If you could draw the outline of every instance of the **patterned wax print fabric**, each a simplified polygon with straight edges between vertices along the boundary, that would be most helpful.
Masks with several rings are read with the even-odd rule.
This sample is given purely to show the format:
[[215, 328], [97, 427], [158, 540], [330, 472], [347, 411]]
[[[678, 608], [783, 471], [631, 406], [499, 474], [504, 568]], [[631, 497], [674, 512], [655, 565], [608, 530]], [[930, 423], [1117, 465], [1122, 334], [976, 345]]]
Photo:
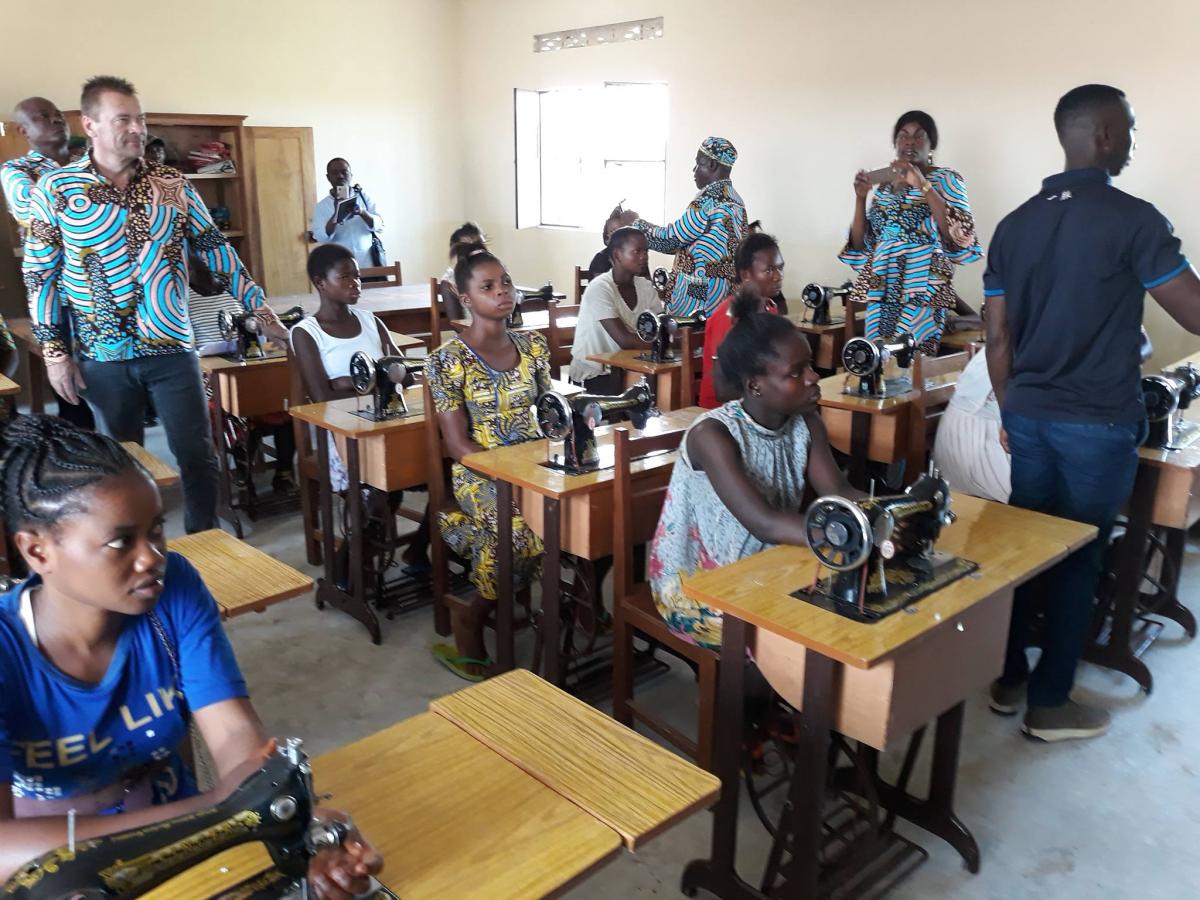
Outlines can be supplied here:
[[980, 259], [983, 252], [977, 238], [964, 182], [960, 174], [946, 167], [930, 170], [928, 180], [946, 203], [948, 240], [941, 237], [930, 206], [918, 189], [883, 185], [876, 189], [868, 214], [863, 250], [854, 250], [847, 242], [838, 259], [852, 266], [857, 274], [850, 298], [868, 304], [864, 335], [869, 339], [888, 339], [901, 332], [913, 333], [922, 352], [931, 356], [937, 352], [948, 312], [954, 309], [959, 298], [952, 286], [954, 265], [964, 265]]
[[[544, 336], [537, 332], [508, 334], [519, 354], [516, 367], [506, 371], [494, 370], [457, 336], [451, 339], [429, 355], [425, 370], [436, 413], [463, 410], [468, 418], [470, 439], [485, 450], [541, 438], [531, 409], [539, 395], [550, 389], [550, 353]], [[441, 533], [452, 550], [470, 565], [470, 578], [482, 597], [494, 601], [497, 596], [497, 530], [498, 514], [495, 483], [455, 462], [452, 468], [452, 490], [461, 510], [438, 515]], [[543, 545], [514, 507], [512, 517], [514, 590], [525, 587], [539, 576]]]
[[29, 197], [32, 190], [42, 176], [59, 168], [58, 163], [35, 150], [24, 156], [4, 162], [0, 167], [0, 187], [3, 191], [8, 210], [23, 231], [27, 229], [29, 217]]
[[725, 427], [737, 445], [748, 478], [773, 510], [800, 510], [804, 497], [806, 468], [811, 437], [804, 417], [795, 416], [774, 432], [756, 423], [738, 399], [699, 416], [684, 435], [648, 558], [648, 575], [655, 606], [669, 628], [688, 641], [717, 650], [721, 643], [722, 614], [684, 595], [681, 581], [696, 573], [723, 566], [765, 549], [767, 545], [750, 533], [717, 496], [706, 472], [693, 470], [687, 450], [690, 431], [709, 418]]
[[731, 289], [736, 277], [735, 256], [747, 226], [747, 215], [744, 202], [729, 179], [721, 179], [711, 183], [699, 192], [676, 222], [659, 227], [640, 219], [632, 224], [647, 235], [649, 249], [664, 253], [676, 253], [668, 285], [667, 313], [679, 316], [688, 316], [700, 312], [710, 316]]
[[[213, 222], [202, 198], [177, 169], [141, 161], [124, 189], [118, 189], [85, 158], [45, 175], [30, 194], [29, 232], [25, 239], [23, 274], [28, 295], [34, 335], [48, 358], [67, 352], [63, 334], [72, 332], [76, 351], [83, 358], [100, 361], [119, 361], [190, 350], [193, 337], [188, 312], [187, 248], [205, 259], [213, 273], [226, 279], [229, 291], [247, 310], [266, 306], [263, 292], [251, 279], [231, 246]], [[70, 308], [70, 330], [63, 321], [64, 307]]]

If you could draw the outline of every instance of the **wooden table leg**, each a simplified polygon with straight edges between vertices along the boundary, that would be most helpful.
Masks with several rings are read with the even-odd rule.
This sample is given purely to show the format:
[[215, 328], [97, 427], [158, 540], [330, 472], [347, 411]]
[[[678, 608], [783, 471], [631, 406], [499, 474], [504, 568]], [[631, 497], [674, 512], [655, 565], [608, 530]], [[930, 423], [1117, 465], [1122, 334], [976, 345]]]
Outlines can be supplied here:
[[675, 377], [675, 370], [669, 370], [655, 376], [656, 403], [661, 411], [666, 412], [678, 408], [678, 400], [679, 380]]
[[499, 672], [505, 672], [515, 668], [514, 626], [513, 546], [512, 531], [513, 495], [512, 483], [496, 480], [497, 521], [497, 571], [495, 616], [497, 649], [495, 669]]
[[30, 408], [32, 414], [43, 414], [45, 410], [45, 397], [48, 378], [42, 358], [39, 354], [27, 349], [26, 353], [30, 384]]
[[562, 676], [561, 643], [561, 614], [560, 591], [561, 569], [560, 520], [560, 501], [550, 497], [543, 497], [543, 536], [544, 551], [542, 577], [542, 610], [543, 668], [542, 676], [553, 685], [561, 686]]
[[1127, 526], [1119, 548], [1115, 583], [1109, 608], [1098, 613], [1107, 613], [1111, 620], [1106, 636], [1088, 643], [1082, 657], [1089, 662], [1124, 673], [1138, 682], [1147, 695], [1152, 692], [1153, 678], [1148, 667], [1138, 656], [1131, 644], [1149, 537], [1151, 519], [1160, 472], [1155, 466], [1139, 464], [1130, 500]]
[[216, 372], [209, 374], [209, 383], [213, 392], [213, 400], [210, 418], [214, 444], [219, 462], [217, 515], [231, 524], [238, 539], [243, 539], [243, 531], [240, 519], [233, 505], [232, 477], [229, 467], [224, 433], [225, 417], [220, 377]]
[[689, 861], [682, 875], [681, 890], [687, 897], [695, 897], [701, 889], [727, 900], [765, 897], [737, 874], [736, 853], [744, 709], [744, 682], [749, 625], [727, 614], [724, 618], [717, 698], [715, 754], [716, 772], [722, 783], [720, 798], [715, 806], [710, 858]]
[[[333, 519], [332, 485], [329, 475], [329, 432], [316, 428], [318, 469], [319, 475], [319, 516], [322, 536], [324, 579], [323, 584], [332, 588], [336, 586], [335, 548], [335, 529]], [[318, 587], [317, 602], [318, 609], [323, 608], [322, 587]]]

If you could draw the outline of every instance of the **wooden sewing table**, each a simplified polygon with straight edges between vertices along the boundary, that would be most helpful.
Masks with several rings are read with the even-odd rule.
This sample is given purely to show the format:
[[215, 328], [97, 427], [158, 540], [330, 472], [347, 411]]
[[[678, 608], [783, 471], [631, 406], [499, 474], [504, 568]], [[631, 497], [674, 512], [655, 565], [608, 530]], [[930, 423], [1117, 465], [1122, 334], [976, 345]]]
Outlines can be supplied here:
[[[1127, 524], [1115, 559], [1115, 578], [1111, 594], [1098, 612], [1096, 633], [1085, 649], [1083, 659], [1119, 671], [1134, 679], [1148, 695], [1153, 689], [1153, 676], [1141, 657], [1161, 633], [1162, 623], [1146, 617], [1150, 615], [1166, 618], [1179, 624], [1190, 639], [1198, 633], [1195, 615], [1179, 601], [1178, 591], [1182, 570], [1187, 532], [1200, 518], [1200, 427], [1182, 435], [1176, 450], [1140, 447], [1138, 472], [1126, 508]], [[1149, 609], [1143, 609], [1142, 586], [1153, 535], [1153, 531], [1162, 531], [1162, 584]], [[1200, 426], [1200, 411], [1194, 404], [1183, 413], [1184, 421]], [[1200, 352], [1172, 363], [1168, 369], [1189, 363], [1200, 366]]]
[[[424, 713], [313, 760], [315, 789], [333, 794], [327, 805], [347, 812], [386, 859], [380, 880], [404, 900], [487, 897], [499, 900], [560, 895], [618, 855], [711, 803], [720, 785], [715, 778], [526, 672], [512, 672], [438, 700]], [[255, 876], [271, 865], [262, 845], [247, 845], [215, 856], [146, 895], [151, 898], [210, 896]]]
[[645, 379], [650, 384], [657, 406], [664, 412], [680, 408], [682, 404], [682, 380], [683, 368], [678, 346], [675, 351], [676, 357], [669, 361], [656, 363], [638, 357], [649, 355], [650, 349], [648, 344], [645, 349], [621, 350], [600, 354], [589, 355], [587, 359], [624, 372], [624, 388], [629, 388]]
[[[549, 312], [545, 310], [536, 310], [528, 312], [522, 311], [523, 324], [515, 327], [510, 326], [508, 330], [514, 332], [526, 332], [537, 331], [548, 336], [549, 328]], [[572, 342], [578, 319], [575, 315], [558, 317], [556, 324], [563, 342], [568, 344]], [[451, 325], [455, 331], [461, 333], [469, 324], [469, 320], [461, 319], [451, 321]]]
[[[589, 561], [611, 556], [613, 535], [612, 426], [603, 426], [595, 431], [598, 450], [606, 467], [577, 476], [545, 466], [549, 442], [541, 439], [471, 454], [461, 459], [464, 466], [496, 481], [498, 509], [510, 508], [514, 500], [530, 528], [542, 538], [545, 550], [542, 579], [543, 676], [553, 684], [560, 684], [563, 674], [560, 653], [559, 590], [561, 555], [564, 551]], [[676, 456], [675, 452], [654, 455], [632, 462], [635, 496], [661, 490], [668, 484]], [[502, 639], [499, 627], [502, 615], [511, 623], [513, 602], [512, 578], [501, 575], [497, 580], [499, 594], [497, 602], [497, 665], [504, 670], [514, 665], [510, 625], [507, 639]], [[686, 429], [704, 410], [692, 406], [651, 418], [640, 435], [662, 434]], [[511, 517], [499, 516], [498, 564], [500, 572], [512, 572]]]
[[[922, 801], [908, 794], [903, 782], [893, 786], [874, 776], [881, 805], [951, 843], [976, 872], [980, 853], [968, 829], [957, 819], [953, 807], [965, 698], [991, 681], [1002, 669], [1013, 589], [1096, 537], [1096, 528], [957, 494], [953, 501], [958, 520], [943, 530], [937, 549], [978, 562], [978, 571], [923, 597], [910, 607], [873, 624], [861, 624], [790, 595], [813, 584], [817, 563], [807, 547], [780, 546], [684, 580], [686, 595], [724, 613], [717, 713], [717, 765], [724, 789], [716, 810], [710, 859], [690, 862], [682, 878], [685, 894], [701, 887], [723, 898], [777, 896], [812, 898], [820, 896], [822, 821], [831, 731], [836, 731], [870, 748], [881, 749], [937, 718], [929, 797]], [[739, 877], [734, 866], [741, 761], [745, 660], [749, 646], [771, 685], [797, 709], [795, 764], [788, 799], [792, 813], [780, 825], [761, 893]], [[780, 866], [783, 841], [791, 840], [790, 861]]]

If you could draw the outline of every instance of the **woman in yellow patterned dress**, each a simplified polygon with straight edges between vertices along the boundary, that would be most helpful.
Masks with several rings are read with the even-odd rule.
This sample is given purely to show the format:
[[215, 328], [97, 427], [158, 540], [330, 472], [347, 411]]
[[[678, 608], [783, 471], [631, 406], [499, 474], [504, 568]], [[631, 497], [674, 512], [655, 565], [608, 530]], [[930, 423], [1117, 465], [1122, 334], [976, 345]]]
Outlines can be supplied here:
[[[426, 374], [444, 440], [453, 459], [452, 488], [461, 510], [439, 516], [443, 538], [453, 551], [470, 564], [470, 578], [479, 593], [466, 612], [451, 617], [457, 648], [442, 644], [433, 647], [434, 658], [460, 677], [478, 682], [489, 664], [482, 631], [489, 608], [497, 596], [497, 507], [495, 483], [463, 467], [463, 455], [540, 438], [531, 410], [538, 395], [550, 387], [550, 355], [545, 339], [539, 332], [509, 333], [506, 320], [514, 305], [514, 285], [501, 261], [481, 247], [477, 252], [462, 254], [454, 272], [461, 302], [471, 313], [471, 324], [432, 353], [426, 364]], [[539, 576], [543, 545], [514, 508], [512, 515], [514, 589], [523, 588]]]

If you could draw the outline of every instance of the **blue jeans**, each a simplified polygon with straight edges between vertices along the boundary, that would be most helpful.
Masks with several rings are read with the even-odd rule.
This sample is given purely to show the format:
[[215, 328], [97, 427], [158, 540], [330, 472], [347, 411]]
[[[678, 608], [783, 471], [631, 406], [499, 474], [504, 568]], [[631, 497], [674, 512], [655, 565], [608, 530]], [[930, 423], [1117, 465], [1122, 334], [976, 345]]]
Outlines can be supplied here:
[[[1012, 458], [1012, 505], [1098, 526], [1098, 538], [1016, 590], [1002, 683], [1013, 686], [1028, 680], [1028, 705], [1051, 707], [1067, 702], [1091, 620], [1104, 550], [1117, 516], [1132, 490], [1138, 463], [1137, 449], [1144, 437], [1145, 424], [1098, 424], [1042, 421], [1005, 412], [1003, 418]], [[1042, 655], [1031, 676], [1026, 656], [1032, 618], [1041, 607], [1046, 611]]]
[[207, 402], [196, 354], [192, 351], [120, 361], [80, 360], [81, 373], [87, 386], [83, 396], [94, 411], [99, 429], [117, 440], [143, 443], [145, 402], [148, 395], [152, 398], [168, 439], [168, 444], [180, 470], [185, 506], [184, 525], [188, 533], [217, 527], [216, 507], [219, 466], [213, 443]]

